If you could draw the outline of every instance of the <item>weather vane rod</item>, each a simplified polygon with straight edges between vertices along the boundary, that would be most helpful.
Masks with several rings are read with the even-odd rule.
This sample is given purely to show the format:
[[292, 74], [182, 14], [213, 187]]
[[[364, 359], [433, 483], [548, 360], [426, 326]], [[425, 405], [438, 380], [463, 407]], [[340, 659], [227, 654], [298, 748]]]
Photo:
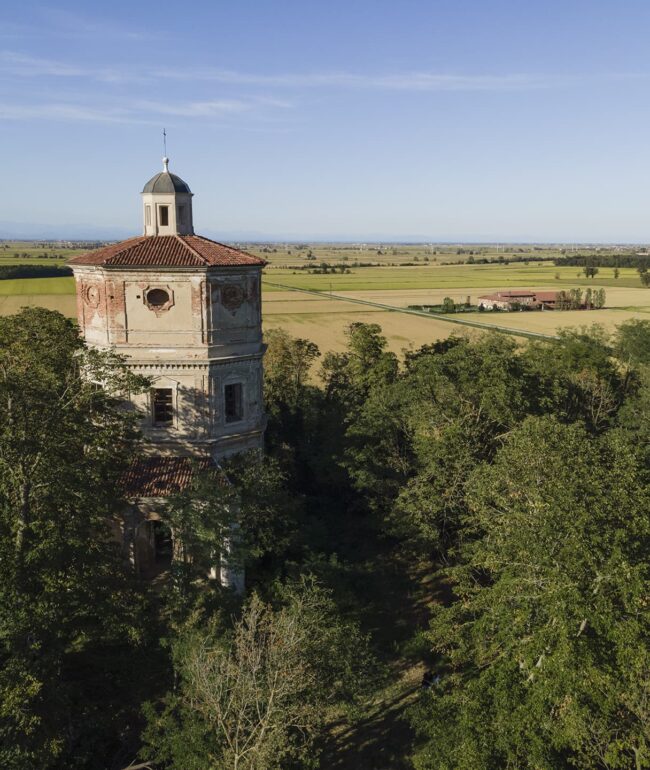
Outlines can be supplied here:
[[164, 127], [163, 129], [163, 138], [164, 152], [164, 156], [167, 157], [166, 138], [166, 131]]

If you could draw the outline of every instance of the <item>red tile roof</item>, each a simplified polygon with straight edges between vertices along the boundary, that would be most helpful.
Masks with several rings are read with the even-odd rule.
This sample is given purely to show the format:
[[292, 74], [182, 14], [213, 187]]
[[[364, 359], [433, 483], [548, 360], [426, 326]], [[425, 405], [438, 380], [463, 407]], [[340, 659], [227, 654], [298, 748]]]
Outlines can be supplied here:
[[491, 294], [479, 296], [479, 299], [483, 299], [491, 301], [514, 301], [525, 298], [529, 298], [534, 302], [552, 302], [557, 301], [558, 292], [554, 291], [511, 290], [513, 291], [502, 291]]
[[262, 266], [266, 264], [265, 260], [238, 249], [195, 235], [169, 235], [167, 236], [142, 236], [133, 238], [95, 250], [69, 260], [68, 265], [124, 266], [195, 267], [226, 266]]
[[482, 295], [479, 299], [501, 299], [505, 300], [524, 297], [534, 297], [535, 293], [529, 290], [513, 290], [509, 291], [500, 291], [496, 293], [488, 295]]
[[548, 302], [553, 302], [558, 300], [559, 292], [555, 291], [541, 291], [535, 293], [537, 301]]
[[207, 457], [198, 458], [166, 456], [151, 456], [134, 460], [121, 479], [122, 487], [127, 497], [166, 497], [182, 491], [190, 485], [196, 473], [209, 472], [220, 486], [228, 483], [222, 472], [211, 458]]

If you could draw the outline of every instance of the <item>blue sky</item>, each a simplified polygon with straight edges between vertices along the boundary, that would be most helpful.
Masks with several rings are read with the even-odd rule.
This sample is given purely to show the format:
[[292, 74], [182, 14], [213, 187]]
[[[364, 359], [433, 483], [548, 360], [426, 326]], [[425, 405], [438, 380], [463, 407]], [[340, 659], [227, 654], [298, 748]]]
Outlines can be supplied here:
[[647, 53], [650, 24], [650, 3], [644, 1], [466, 0], [239, 0], [184, 3], [146, 0], [105, 3], [4, 1], [0, 30], [0, 155], [2, 166], [0, 236], [49, 232], [103, 237], [136, 233], [141, 230], [139, 193], [146, 180], [160, 169], [162, 127], [166, 127], [171, 169], [187, 180], [195, 194], [195, 227], [217, 237], [462, 240], [650, 241], [650, 64]]

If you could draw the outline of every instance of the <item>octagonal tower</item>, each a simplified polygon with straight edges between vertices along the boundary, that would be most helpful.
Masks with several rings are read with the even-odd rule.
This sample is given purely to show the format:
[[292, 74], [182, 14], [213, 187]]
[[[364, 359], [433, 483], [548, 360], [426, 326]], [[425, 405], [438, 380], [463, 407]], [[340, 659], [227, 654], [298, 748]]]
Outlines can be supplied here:
[[250, 254], [194, 234], [191, 189], [181, 178], [169, 172], [166, 157], [163, 171], [146, 183], [142, 194], [144, 234], [69, 260], [76, 282], [79, 327], [88, 344], [101, 348], [110, 348], [128, 357], [128, 365], [135, 371], [153, 378], [151, 392], [132, 398], [142, 414], [142, 428], [152, 455], [219, 457], [261, 446], [265, 424], [262, 388], [261, 270], [266, 262]]

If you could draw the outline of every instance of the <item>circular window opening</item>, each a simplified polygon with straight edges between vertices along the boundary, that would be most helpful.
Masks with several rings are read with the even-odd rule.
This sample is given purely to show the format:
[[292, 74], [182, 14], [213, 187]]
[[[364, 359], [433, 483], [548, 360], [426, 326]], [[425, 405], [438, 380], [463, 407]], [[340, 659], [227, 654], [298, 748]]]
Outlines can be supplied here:
[[155, 288], [148, 291], [146, 297], [147, 303], [153, 307], [161, 307], [167, 303], [168, 303], [170, 298], [168, 292], [162, 289]]

